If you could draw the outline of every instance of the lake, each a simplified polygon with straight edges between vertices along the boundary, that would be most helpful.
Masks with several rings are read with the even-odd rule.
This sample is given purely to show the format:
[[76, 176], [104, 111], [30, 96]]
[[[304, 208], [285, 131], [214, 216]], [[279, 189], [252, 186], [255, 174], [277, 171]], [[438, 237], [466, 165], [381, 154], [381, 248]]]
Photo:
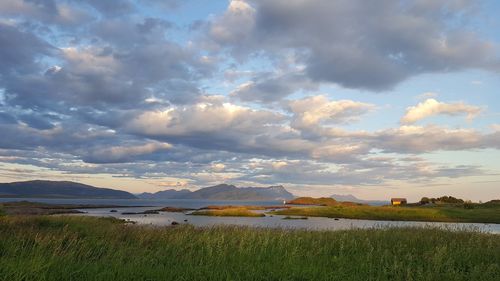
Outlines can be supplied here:
[[[200, 208], [210, 205], [282, 205], [284, 201], [235, 201], [172, 199], [156, 200], [130, 199], [59, 199], [37, 198], [0, 198], [0, 202], [27, 201], [55, 204], [84, 204], [107, 205], [117, 205], [125, 207], [115, 208], [83, 209], [84, 214], [78, 215], [105, 217], [114, 217], [135, 222], [141, 224], [160, 226], [171, 225], [174, 221], [181, 224], [189, 224], [197, 226], [231, 225], [261, 227], [297, 229], [328, 230], [340, 230], [358, 228], [410, 227], [438, 227], [453, 230], [476, 230], [491, 233], [500, 234], [500, 224], [468, 223], [415, 222], [411, 221], [388, 221], [370, 220], [338, 219], [318, 217], [311, 217], [307, 219], [287, 220], [278, 215], [261, 217], [223, 217], [193, 216], [182, 213], [164, 212], [157, 214], [147, 214], [125, 215], [121, 213], [132, 212], [140, 212], [166, 206], [185, 208]], [[118, 212], [110, 212], [114, 209]]]

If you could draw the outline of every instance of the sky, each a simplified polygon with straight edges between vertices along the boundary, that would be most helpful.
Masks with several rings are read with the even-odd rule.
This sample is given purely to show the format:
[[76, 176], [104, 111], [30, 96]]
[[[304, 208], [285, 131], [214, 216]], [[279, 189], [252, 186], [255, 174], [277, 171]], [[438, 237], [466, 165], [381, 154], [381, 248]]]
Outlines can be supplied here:
[[391, 197], [406, 197], [410, 200], [448, 195], [476, 201], [500, 198], [500, 56], [500, 2], [493, 0], [383, 0], [379, 1], [345, 0], [235, 0], [231, 1], [157, 0], [0, 0], [0, 182], [40, 179], [74, 181], [138, 193], [172, 189], [195, 189], [221, 183], [249, 186], [282, 185], [297, 196], [329, 196], [333, 194], [351, 194], [364, 199], [387, 199]]

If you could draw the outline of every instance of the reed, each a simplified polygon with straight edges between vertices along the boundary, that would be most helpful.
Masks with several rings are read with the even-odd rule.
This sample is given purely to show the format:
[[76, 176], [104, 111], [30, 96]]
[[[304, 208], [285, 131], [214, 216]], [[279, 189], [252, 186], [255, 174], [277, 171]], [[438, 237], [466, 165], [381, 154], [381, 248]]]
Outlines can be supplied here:
[[25, 280], [237, 280], [496, 280], [500, 274], [500, 235], [463, 231], [450, 232], [440, 229], [407, 228], [370, 230], [322, 231], [264, 229], [241, 227], [221, 227], [197, 228], [186, 225], [171, 227], [153, 227], [129, 225], [115, 219], [69, 216], [2, 216], [0, 220], [0, 280], [10, 281]]

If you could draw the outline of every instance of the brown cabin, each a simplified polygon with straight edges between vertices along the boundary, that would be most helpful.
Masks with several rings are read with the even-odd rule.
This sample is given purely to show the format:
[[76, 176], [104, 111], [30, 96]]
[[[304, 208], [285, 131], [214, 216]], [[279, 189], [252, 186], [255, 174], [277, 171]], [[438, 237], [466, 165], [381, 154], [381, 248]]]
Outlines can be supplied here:
[[391, 205], [395, 206], [396, 205], [403, 205], [407, 204], [407, 202], [406, 198], [391, 198]]

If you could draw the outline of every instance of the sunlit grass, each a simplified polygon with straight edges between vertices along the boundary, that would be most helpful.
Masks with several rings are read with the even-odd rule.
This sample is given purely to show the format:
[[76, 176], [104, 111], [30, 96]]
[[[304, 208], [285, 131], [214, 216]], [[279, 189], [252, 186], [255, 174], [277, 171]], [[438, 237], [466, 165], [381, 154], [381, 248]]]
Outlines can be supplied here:
[[235, 207], [233, 208], [211, 209], [201, 210], [190, 213], [192, 215], [214, 216], [223, 216], [244, 217], [262, 217], [266, 216], [262, 213], [258, 213], [244, 207]]
[[0, 280], [10, 281], [25, 280], [236, 280], [496, 280], [500, 274], [500, 236], [473, 232], [448, 232], [444, 230], [412, 228], [369, 230], [321, 231], [262, 229], [239, 227], [225, 227], [197, 228], [186, 225], [166, 228], [125, 225], [115, 220], [86, 217], [13, 217], [5, 216], [0, 218]]
[[309, 207], [296, 207], [272, 212], [273, 214], [293, 216], [310, 216], [319, 217], [342, 218], [358, 219], [381, 220], [421, 221], [446, 222], [472, 222], [495, 223], [500, 223], [500, 206], [487, 207], [485, 206], [479, 206], [472, 209], [466, 209], [461, 206], [453, 206], [417, 207], [367, 206], [353, 206], [335, 205], [333, 206]]

